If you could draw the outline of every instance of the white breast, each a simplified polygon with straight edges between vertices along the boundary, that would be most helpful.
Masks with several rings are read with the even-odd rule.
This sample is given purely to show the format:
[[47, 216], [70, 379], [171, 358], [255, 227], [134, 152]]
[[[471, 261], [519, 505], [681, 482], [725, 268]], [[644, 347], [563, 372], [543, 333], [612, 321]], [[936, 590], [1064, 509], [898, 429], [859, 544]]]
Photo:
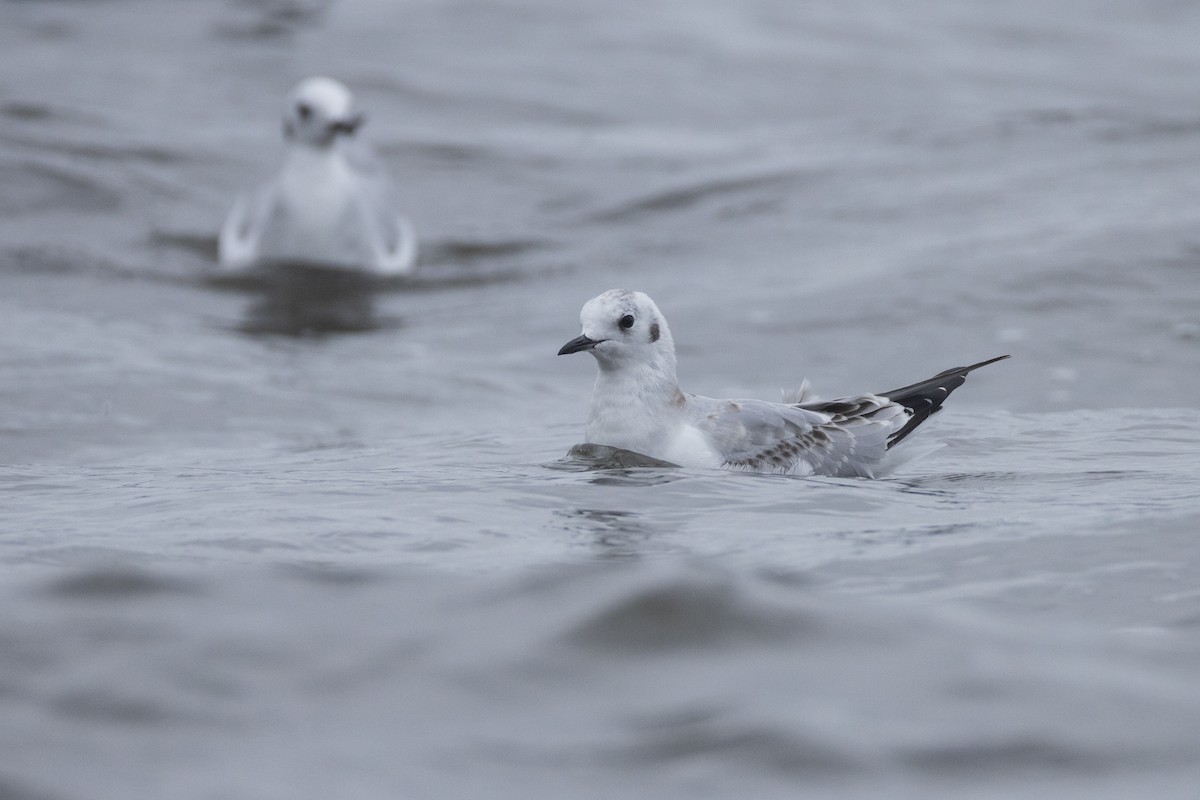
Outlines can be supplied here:
[[716, 468], [722, 466], [722, 459], [704, 434], [688, 422], [686, 406], [662, 402], [661, 398], [646, 395], [636, 382], [602, 379], [597, 381], [585, 434], [588, 442], [622, 448], [687, 467]]
[[342, 159], [334, 153], [301, 153], [294, 153], [279, 180], [279, 203], [273, 214], [262, 244], [262, 255], [270, 259], [347, 265], [365, 267], [370, 266], [373, 255], [365, 244], [366, 236], [356, 204], [354, 176]]

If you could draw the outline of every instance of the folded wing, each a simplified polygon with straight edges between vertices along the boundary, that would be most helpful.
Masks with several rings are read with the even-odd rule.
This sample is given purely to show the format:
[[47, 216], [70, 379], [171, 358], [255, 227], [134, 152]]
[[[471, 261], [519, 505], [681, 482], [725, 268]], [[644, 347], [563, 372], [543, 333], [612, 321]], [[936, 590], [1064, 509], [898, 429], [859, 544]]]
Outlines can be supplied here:
[[887, 452], [940, 409], [947, 396], [964, 383], [969, 372], [1003, 359], [1008, 355], [948, 370], [929, 379], [881, 394], [867, 394], [828, 401], [780, 404], [754, 400], [728, 402], [690, 396], [688, 404], [696, 418], [696, 426], [706, 433], [721, 454], [726, 466], [765, 472], [812, 474], [845, 477], [874, 477], [894, 466]]
[[417, 256], [417, 238], [411, 222], [398, 211], [398, 202], [393, 184], [372, 150], [365, 146], [358, 146], [347, 150], [348, 162], [360, 179], [361, 193], [358, 199], [360, 213], [367, 229], [372, 248], [374, 270], [381, 274], [393, 276], [409, 273], [415, 267]]
[[276, 191], [273, 186], [267, 186], [250, 193], [238, 196], [221, 229], [218, 240], [218, 261], [223, 270], [234, 271], [246, 270], [255, 267], [260, 257], [260, 244], [268, 220], [276, 201]]
[[904, 407], [877, 396], [864, 396], [808, 405], [786, 405], [754, 400], [738, 401], [718, 401], [705, 398], [689, 398], [689, 403], [700, 413], [697, 425], [710, 437], [727, 466], [754, 471], [852, 477], [873, 477], [879, 471], [886, 453], [888, 436], [907, 421], [908, 413]]

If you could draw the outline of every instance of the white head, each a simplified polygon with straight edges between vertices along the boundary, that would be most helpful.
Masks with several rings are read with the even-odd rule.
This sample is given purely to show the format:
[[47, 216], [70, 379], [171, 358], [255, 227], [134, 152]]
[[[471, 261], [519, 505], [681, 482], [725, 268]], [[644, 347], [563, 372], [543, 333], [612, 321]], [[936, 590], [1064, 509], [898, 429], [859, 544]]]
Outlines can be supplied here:
[[354, 110], [353, 97], [345, 85], [333, 79], [325, 77], [311, 77], [300, 82], [289, 95], [283, 121], [284, 136], [289, 142], [315, 147], [327, 147], [333, 144], [339, 136], [348, 136], [354, 133], [364, 120], [364, 115]]
[[669, 375], [674, 376], [675, 357], [673, 340], [665, 319], [651, 298], [644, 293], [627, 290], [616, 289], [607, 291], [587, 302], [583, 307], [580, 315], [582, 334], [562, 347], [558, 355], [588, 351], [597, 359], [601, 370], [614, 370], [628, 367], [653, 365], [669, 367]]

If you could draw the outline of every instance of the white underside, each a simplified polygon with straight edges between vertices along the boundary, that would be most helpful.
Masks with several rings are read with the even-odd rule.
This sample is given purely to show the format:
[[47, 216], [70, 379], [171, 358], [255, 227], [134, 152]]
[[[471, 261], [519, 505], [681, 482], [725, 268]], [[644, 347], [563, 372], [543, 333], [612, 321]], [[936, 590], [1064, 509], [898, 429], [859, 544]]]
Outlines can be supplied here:
[[295, 148], [276, 181], [251, 196], [239, 198], [223, 227], [220, 239], [220, 264], [228, 271], [249, 269], [269, 263], [294, 262], [367, 271], [389, 275], [405, 274], [415, 266], [416, 244], [411, 224], [386, 204], [381, 185], [382, 175], [367, 176], [351, 167], [336, 149], [318, 150]]

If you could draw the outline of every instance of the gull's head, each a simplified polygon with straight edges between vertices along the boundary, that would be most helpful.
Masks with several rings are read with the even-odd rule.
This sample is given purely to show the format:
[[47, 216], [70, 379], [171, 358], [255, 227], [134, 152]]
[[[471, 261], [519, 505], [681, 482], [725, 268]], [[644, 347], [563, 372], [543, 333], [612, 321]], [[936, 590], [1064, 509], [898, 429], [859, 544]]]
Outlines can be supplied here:
[[316, 147], [329, 147], [341, 136], [348, 136], [354, 133], [364, 120], [363, 114], [354, 110], [353, 98], [347, 87], [338, 81], [327, 77], [311, 77], [300, 82], [289, 94], [283, 121], [284, 136], [290, 142]]
[[594, 298], [584, 304], [580, 316], [583, 334], [564, 345], [558, 355], [587, 351], [596, 357], [602, 369], [615, 369], [624, 366], [674, 362], [674, 345], [665, 319], [651, 298], [642, 292], [614, 288]]

